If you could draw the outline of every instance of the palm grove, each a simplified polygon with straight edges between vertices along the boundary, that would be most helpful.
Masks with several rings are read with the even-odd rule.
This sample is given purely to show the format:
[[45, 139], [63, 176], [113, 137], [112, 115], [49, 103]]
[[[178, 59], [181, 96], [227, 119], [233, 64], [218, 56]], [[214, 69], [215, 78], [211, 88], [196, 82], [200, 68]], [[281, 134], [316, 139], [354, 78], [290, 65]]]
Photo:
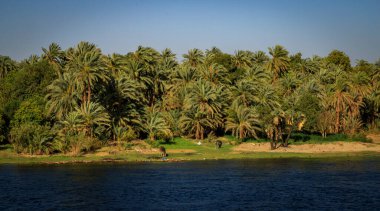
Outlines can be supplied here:
[[123, 55], [118, 54], [104, 55], [96, 45], [86, 42], [81, 42], [75, 47], [64, 50], [54, 43], [44, 50], [41, 56], [34, 55], [20, 62], [16, 62], [6, 56], [0, 56], [0, 142], [11, 143], [17, 153], [43, 154], [58, 153], [78, 153], [91, 151], [110, 142], [122, 146], [125, 142], [135, 139], [157, 140], [183, 136], [200, 140], [213, 138], [227, 134], [235, 136], [241, 140], [248, 138], [261, 138], [270, 140], [272, 150], [281, 145], [286, 147], [292, 132], [319, 133], [325, 138], [328, 134], [342, 133], [352, 135], [366, 129], [376, 129], [379, 125], [380, 89], [380, 63], [374, 64], [361, 60], [352, 68], [350, 60], [342, 51], [334, 50], [326, 57], [302, 58], [301, 52], [291, 56], [284, 47], [278, 45], [269, 49], [268, 55], [262, 51], [238, 51], [233, 55], [227, 54], [215, 47], [205, 51], [194, 49], [183, 55], [183, 62], [179, 63], [171, 50], [167, 48], [161, 52], [149, 47], [139, 47], [136, 51]]

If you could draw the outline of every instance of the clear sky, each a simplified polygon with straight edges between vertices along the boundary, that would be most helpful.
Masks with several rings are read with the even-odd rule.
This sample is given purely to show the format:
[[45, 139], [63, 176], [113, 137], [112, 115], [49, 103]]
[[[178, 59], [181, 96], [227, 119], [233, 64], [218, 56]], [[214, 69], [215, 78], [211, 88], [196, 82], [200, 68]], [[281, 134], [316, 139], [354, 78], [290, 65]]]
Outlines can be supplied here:
[[285, 46], [291, 53], [302, 52], [305, 57], [316, 55], [324, 56], [334, 49], [338, 49], [347, 53], [353, 62], [360, 58], [373, 62], [380, 58], [380, 0], [253, 0], [221, 0], [217, 1], [197, 0], [135, 0], [131, 1], [101, 0], [0, 0], [0, 55], [8, 55], [18, 60], [28, 57], [32, 54], [41, 54], [41, 47], [46, 47], [52, 42], [56, 42], [64, 49], [75, 45], [82, 40], [93, 42], [107, 54], [115, 52], [124, 54], [134, 50], [140, 45], [153, 47], [159, 51], [169, 47], [180, 56], [192, 48], [206, 49], [215, 46], [226, 52], [231, 53], [238, 49], [255, 51], [260, 50], [267, 51], [267, 48], [279, 44]]

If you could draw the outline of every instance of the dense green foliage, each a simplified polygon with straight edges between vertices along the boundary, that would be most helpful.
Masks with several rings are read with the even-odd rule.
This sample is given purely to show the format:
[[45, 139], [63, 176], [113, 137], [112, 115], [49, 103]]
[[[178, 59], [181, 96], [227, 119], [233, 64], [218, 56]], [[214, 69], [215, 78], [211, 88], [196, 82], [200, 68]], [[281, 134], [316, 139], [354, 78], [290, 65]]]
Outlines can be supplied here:
[[237, 51], [234, 55], [226, 54], [215, 48], [207, 50], [192, 49], [183, 56], [183, 61], [179, 62], [174, 54], [168, 49], [160, 52], [148, 47], [139, 47], [136, 51], [123, 55], [117, 54], [105, 55], [93, 44], [83, 41], [74, 47], [63, 51], [55, 42], [46, 48], [41, 56], [33, 55], [24, 61], [16, 62], [5, 56], [0, 56], [0, 141], [12, 143], [17, 151], [32, 154], [62, 152], [78, 153], [91, 150], [106, 142], [122, 142], [136, 138], [155, 140], [184, 136], [201, 140], [217, 136], [232, 135], [241, 140], [247, 138], [262, 138], [271, 140], [273, 148], [287, 145], [295, 131], [312, 134], [320, 133], [324, 138], [329, 134], [345, 134], [349, 136], [363, 130], [379, 128], [380, 88], [380, 65], [361, 61], [352, 67], [349, 57], [343, 52], [334, 50], [326, 57], [303, 58], [300, 53], [292, 55], [283, 47], [278, 45], [269, 49], [269, 56], [261, 51]]

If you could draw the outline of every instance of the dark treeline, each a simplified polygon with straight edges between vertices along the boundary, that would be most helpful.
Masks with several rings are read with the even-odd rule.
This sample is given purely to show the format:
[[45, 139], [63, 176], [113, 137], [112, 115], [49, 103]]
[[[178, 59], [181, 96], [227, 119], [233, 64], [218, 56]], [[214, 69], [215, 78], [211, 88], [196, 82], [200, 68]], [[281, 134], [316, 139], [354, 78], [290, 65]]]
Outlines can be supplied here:
[[161, 52], [148, 47], [138, 47], [137, 51], [122, 55], [117, 54], [105, 55], [93, 43], [81, 42], [75, 47], [63, 50], [56, 44], [51, 44], [40, 56], [34, 55], [20, 62], [16, 62], [6, 56], [0, 56], [0, 142], [11, 143], [17, 152], [34, 154], [62, 152], [78, 153], [92, 150], [106, 143], [115, 142], [119, 144], [134, 139], [156, 140], [182, 136], [198, 139], [204, 139], [231, 134], [240, 139], [249, 138], [266, 138], [271, 140], [272, 147], [285, 146], [292, 132], [319, 133], [323, 136], [340, 133], [354, 135], [364, 130], [379, 128], [380, 86], [380, 63], [373, 64], [360, 59], [353, 68], [349, 57], [344, 53], [335, 49], [326, 57], [303, 58], [301, 53], [290, 55], [284, 47], [278, 46], [269, 49], [268, 55], [262, 51], [238, 51], [233, 55], [224, 53], [217, 48], [206, 50], [193, 49], [183, 56], [183, 62], [179, 63], [169, 48]]

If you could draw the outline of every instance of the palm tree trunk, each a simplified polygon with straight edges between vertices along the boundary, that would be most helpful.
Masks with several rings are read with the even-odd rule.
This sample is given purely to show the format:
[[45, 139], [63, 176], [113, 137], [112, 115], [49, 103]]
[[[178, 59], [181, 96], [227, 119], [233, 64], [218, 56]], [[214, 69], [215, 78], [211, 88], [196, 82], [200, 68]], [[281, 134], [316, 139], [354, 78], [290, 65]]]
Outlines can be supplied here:
[[374, 128], [375, 128], [375, 120], [376, 114], [376, 110], [374, 107], [371, 117], [371, 127]]
[[197, 124], [196, 128], [196, 132], [195, 137], [197, 141], [199, 138], [199, 124]]
[[239, 138], [241, 141], [244, 137], [243, 136], [243, 132], [244, 132], [242, 127], [240, 127], [239, 132]]
[[274, 148], [276, 148], [278, 143], [279, 133], [277, 126], [275, 129], [275, 137], [274, 135], [275, 139]]
[[89, 89], [87, 91], [88, 95], [87, 99], [89, 104], [91, 100], [91, 92], [90, 79], [88, 79], [88, 85], [87, 89]]
[[86, 96], [86, 91], [83, 91], [82, 98], [82, 104], [86, 102], [87, 101]]
[[276, 146], [275, 142], [276, 136], [275, 132], [276, 133], [275, 129], [270, 133], [272, 133], [271, 138], [271, 143], [270, 141], [271, 146], [271, 150], [273, 150], [277, 147]]
[[338, 98], [336, 109], [336, 118], [335, 129], [335, 133], [339, 133], [340, 119], [340, 99]]
[[[345, 131], [346, 127], [346, 118], [343, 118], [342, 121], [342, 130]], [[347, 115], [344, 113], [341, 115], [345, 117]]]
[[291, 127], [288, 132], [288, 134], [284, 142], [285, 142], [284, 145], [284, 147], [287, 147], [288, 145], [288, 141], [290, 138], [292, 131]]
[[120, 138], [117, 138], [118, 145], [118, 149], [121, 150], [121, 145]]

